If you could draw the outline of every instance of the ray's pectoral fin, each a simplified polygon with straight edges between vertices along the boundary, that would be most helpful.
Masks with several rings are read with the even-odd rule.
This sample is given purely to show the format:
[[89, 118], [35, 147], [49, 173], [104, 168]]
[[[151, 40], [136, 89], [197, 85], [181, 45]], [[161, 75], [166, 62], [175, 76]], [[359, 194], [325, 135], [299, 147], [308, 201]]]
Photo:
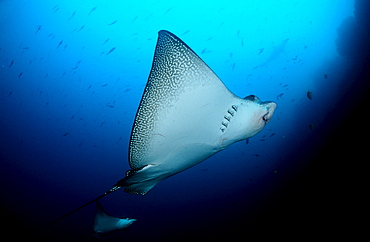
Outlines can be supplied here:
[[128, 228], [132, 223], [136, 221], [136, 219], [124, 218], [113, 217], [106, 212], [102, 206], [99, 201], [96, 201], [96, 210], [94, 222], [94, 229], [95, 233], [100, 234], [101, 234], [118, 230], [122, 230]]

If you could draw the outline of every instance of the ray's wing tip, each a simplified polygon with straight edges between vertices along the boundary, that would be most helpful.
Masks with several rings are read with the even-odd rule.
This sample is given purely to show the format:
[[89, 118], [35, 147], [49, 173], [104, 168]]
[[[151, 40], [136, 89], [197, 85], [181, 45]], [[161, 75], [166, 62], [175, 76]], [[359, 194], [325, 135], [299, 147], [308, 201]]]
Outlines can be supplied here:
[[157, 33], [160, 35], [165, 34], [172, 34], [172, 33], [166, 30], [161, 30]]
[[170, 36], [177, 39], [179, 38], [174, 34], [171, 32], [167, 30], [161, 30], [158, 32], [158, 36], [161, 37], [162, 35], [162, 37], [166, 36]]

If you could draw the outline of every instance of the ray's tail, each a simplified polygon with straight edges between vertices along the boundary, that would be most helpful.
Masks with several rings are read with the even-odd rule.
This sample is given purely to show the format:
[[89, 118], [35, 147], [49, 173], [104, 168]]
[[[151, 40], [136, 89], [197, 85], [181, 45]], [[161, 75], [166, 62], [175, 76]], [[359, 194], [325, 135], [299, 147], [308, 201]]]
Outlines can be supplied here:
[[116, 191], [123, 187], [117, 184], [116, 184], [108, 191], [96, 198], [75, 209], [59, 218], [55, 220], [48, 224], [49, 226], [67, 217], [83, 208], [96, 201], [97, 201], [102, 198], [110, 194], [111, 193]]

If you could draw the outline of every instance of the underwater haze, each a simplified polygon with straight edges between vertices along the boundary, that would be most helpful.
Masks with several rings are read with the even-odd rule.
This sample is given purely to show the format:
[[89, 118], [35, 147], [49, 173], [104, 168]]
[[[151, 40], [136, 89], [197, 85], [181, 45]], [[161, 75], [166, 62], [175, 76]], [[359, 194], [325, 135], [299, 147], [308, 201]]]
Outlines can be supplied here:
[[[367, 114], [361, 109], [367, 98], [369, 75], [368, 63], [369, 51], [368, 0], [224, 1], [135, 1], [1, 0], [0, 5], [0, 169], [2, 222], [7, 224], [7, 230], [17, 229], [13, 236], [34, 236], [40, 239], [67, 241], [97, 240], [108, 241], [197, 241], [215, 236], [220, 240], [247, 239], [251, 236], [286, 238], [293, 230], [298, 238], [319, 235], [334, 236], [341, 226], [347, 227], [351, 223], [341, 198], [350, 191], [342, 171], [349, 168], [338, 160], [350, 154], [344, 142], [350, 141], [363, 123], [356, 118]], [[185, 42], [217, 75], [230, 91], [242, 98], [252, 94], [263, 100], [276, 102], [278, 106], [272, 119], [260, 133], [248, 140], [236, 143], [199, 164], [159, 183], [146, 196], [126, 194], [122, 189], [103, 198], [100, 202], [111, 216], [137, 219], [128, 229], [92, 238], [95, 206], [91, 205], [48, 227], [50, 222], [106, 192], [129, 171], [128, 152], [131, 130], [151, 67], [159, 30], [168, 30]], [[343, 209], [339, 215], [331, 204], [336, 204]]]

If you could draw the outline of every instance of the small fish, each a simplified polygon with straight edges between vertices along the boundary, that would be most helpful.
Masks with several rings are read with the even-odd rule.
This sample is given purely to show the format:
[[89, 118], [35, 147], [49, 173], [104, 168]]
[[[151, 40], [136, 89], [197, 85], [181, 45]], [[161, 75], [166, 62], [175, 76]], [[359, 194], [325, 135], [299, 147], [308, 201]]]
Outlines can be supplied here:
[[64, 137], [70, 134], [68, 133], [70, 132], [67, 132], [63, 134], [62, 137]]
[[137, 19], [138, 19], [139, 16], [138, 16], [134, 17], [134, 18], [131, 23], [132, 23]]
[[259, 157], [259, 154], [254, 154], [254, 156]]
[[261, 139], [258, 141], [265, 141], [265, 139]]
[[106, 84], [101, 85], [101, 87], [105, 87], [109, 84], [106, 83]]
[[204, 48], [201, 53], [201, 54], [210, 53], [212, 51], [205, 49], [207, 48]]
[[81, 31], [85, 26], [86, 25], [82, 25], [78, 31], [77, 29], [77, 32]]
[[288, 87], [288, 84], [284, 85], [281, 87]]
[[14, 60], [13, 59], [8, 67], [10, 67], [14, 64]]
[[313, 93], [311, 91], [307, 91], [307, 96], [311, 101], [313, 97]]
[[14, 92], [12, 91], [11, 90], [7, 96], [8, 97]]
[[260, 48], [262, 49], [259, 49], [259, 53], [256, 55], [260, 55], [264, 50], [264, 48]]
[[111, 48], [107, 54], [105, 55], [107, 55], [113, 52], [116, 48], [117, 47], [112, 47], [114, 48]]
[[234, 70], [236, 63], [234, 62], [232, 66], [232, 70]]
[[96, 10], [97, 7], [93, 7], [90, 11], [88, 15], [90, 16], [91, 13]]
[[39, 33], [37, 32], [41, 30], [41, 25], [36, 26], [37, 28], [36, 33], [35, 34]]
[[309, 127], [310, 131], [313, 131], [315, 127], [314, 124], [310, 123], [312, 124], [309, 124]]
[[110, 39], [108, 39], [110, 38], [106, 39], [102, 45], [106, 44]]
[[76, 13], [76, 12], [75, 10], [72, 14], [72, 15], [68, 20], [68, 21], [74, 17]]
[[76, 66], [71, 69], [74, 70], [78, 68], [80, 63], [81, 63], [81, 60], [79, 60], [76, 65]]
[[246, 139], [246, 142], [244, 143], [249, 144], [249, 139]]
[[175, 7], [170, 7], [169, 10], [168, 8], [164, 14], [165, 15], [173, 9]]
[[59, 46], [63, 44], [63, 41], [60, 41], [57, 47], [58, 49], [59, 47]]
[[109, 103], [107, 103], [106, 106], [110, 108], [114, 108], [114, 105], [113, 105]]
[[273, 137], [275, 134], [276, 133], [272, 133], [269, 137]]
[[118, 20], [116, 20], [112, 22], [107, 25], [112, 25], [116, 23]]
[[278, 100], [285, 94], [283, 93], [282, 93], [277, 96], [277, 100]]
[[22, 76], [23, 72], [20, 72], [19, 76], [18, 74], [18, 78], [20, 78]]
[[328, 77], [327, 73], [326, 75], [325, 73], [324, 78], [327, 79]]
[[190, 32], [190, 30], [188, 30], [183, 33], [180, 35], [184, 35]]

